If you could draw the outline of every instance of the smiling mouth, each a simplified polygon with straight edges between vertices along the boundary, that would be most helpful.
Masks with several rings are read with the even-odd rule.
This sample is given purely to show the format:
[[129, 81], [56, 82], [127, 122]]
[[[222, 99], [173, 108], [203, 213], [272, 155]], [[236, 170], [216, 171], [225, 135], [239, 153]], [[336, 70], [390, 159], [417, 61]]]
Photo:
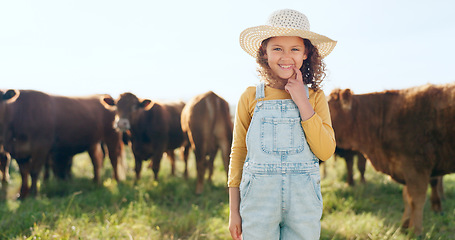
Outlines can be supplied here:
[[292, 69], [294, 65], [279, 65], [281, 68], [286, 69]]

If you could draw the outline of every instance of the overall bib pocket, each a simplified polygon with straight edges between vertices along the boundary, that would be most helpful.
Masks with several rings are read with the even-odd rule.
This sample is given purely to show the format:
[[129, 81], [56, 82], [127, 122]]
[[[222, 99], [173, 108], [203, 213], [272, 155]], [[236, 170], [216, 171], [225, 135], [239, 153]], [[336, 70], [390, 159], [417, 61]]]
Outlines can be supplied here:
[[265, 117], [261, 119], [261, 141], [262, 151], [269, 154], [280, 154], [284, 153], [291, 154], [295, 154], [303, 151], [305, 142], [306, 142], [303, 130], [301, 123], [300, 118], [281, 118]]

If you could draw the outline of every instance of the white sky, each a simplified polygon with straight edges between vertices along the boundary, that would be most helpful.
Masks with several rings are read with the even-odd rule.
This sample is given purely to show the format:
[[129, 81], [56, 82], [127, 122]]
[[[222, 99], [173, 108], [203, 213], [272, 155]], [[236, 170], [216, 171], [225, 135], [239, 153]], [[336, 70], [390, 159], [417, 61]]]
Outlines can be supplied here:
[[258, 83], [255, 60], [241, 49], [238, 42], [239, 33], [246, 28], [264, 24], [271, 12], [279, 9], [291, 8], [305, 13], [310, 20], [311, 30], [337, 40], [338, 44], [326, 60], [329, 73], [323, 88], [327, 96], [333, 88], [351, 88], [356, 94], [391, 89], [398, 89], [430, 83], [442, 83], [455, 81], [455, 1], [401, 0], [352, 1], [306, 0], [287, 1], [283, 0], [182, 0], [178, 1], [124, 0], [0, 0], [0, 88], [33, 89], [60, 95], [84, 95], [96, 93], [107, 93], [116, 98], [121, 93], [129, 91], [143, 98], [174, 100], [185, 100], [211, 89], [234, 105], [246, 87]]

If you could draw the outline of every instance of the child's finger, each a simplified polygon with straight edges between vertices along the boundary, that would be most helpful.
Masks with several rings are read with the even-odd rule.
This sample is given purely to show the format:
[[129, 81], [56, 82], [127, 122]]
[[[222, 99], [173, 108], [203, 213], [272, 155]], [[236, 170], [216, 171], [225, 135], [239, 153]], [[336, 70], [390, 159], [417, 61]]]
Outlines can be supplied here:
[[232, 232], [231, 230], [231, 235], [232, 239], [237, 240], [241, 240], [241, 231], [237, 226]]
[[295, 74], [296, 76], [296, 80], [304, 82], [303, 81], [303, 79], [301, 71], [296, 67], [294, 67]]
[[285, 91], [289, 94], [290, 94], [289, 89], [289, 83], [285, 85]]

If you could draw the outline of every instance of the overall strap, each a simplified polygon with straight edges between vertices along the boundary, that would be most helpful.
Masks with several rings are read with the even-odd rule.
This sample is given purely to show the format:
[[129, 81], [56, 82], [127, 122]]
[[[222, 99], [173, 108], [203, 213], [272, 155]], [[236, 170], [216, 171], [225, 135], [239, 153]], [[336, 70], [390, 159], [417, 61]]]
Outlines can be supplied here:
[[264, 98], [265, 98], [265, 92], [264, 88], [265, 84], [262, 82], [256, 86], [256, 100], [258, 100]]

